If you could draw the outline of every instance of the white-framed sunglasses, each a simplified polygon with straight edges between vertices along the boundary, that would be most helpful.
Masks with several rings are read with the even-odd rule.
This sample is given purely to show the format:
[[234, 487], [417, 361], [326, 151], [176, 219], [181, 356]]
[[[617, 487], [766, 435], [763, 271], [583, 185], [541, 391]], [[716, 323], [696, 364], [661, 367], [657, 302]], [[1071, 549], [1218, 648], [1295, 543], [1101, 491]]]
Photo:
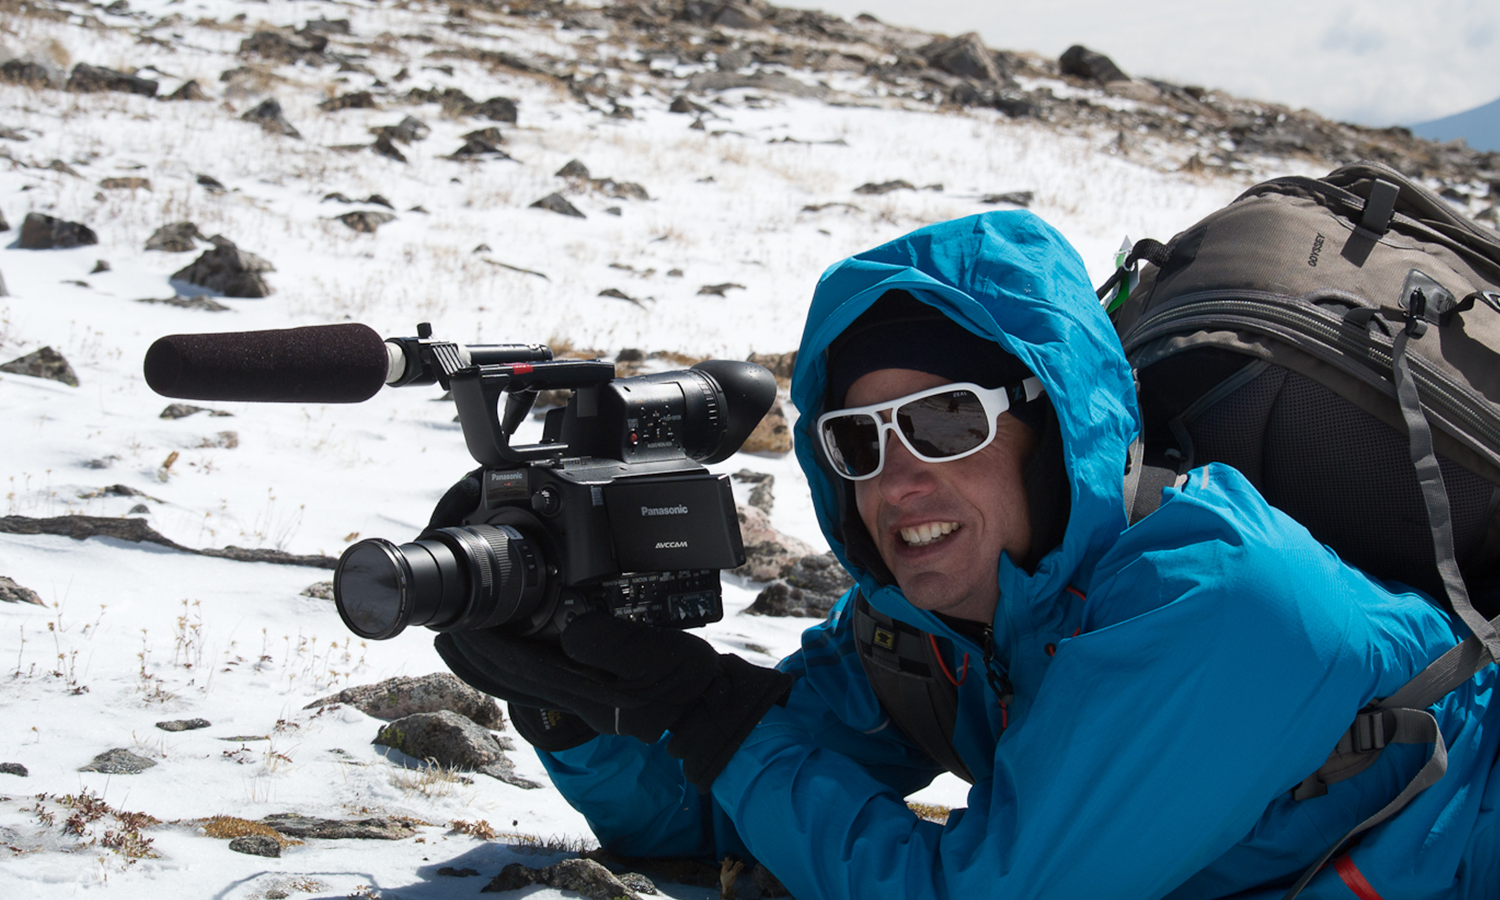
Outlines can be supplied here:
[[872, 478], [884, 469], [886, 433], [894, 432], [914, 457], [926, 462], [944, 462], [960, 459], [980, 451], [995, 439], [997, 417], [1016, 404], [1036, 399], [1044, 392], [1039, 379], [1031, 375], [1017, 384], [988, 389], [969, 382], [941, 385], [886, 402], [826, 412], [815, 423], [823, 449], [835, 472], [852, 482]]

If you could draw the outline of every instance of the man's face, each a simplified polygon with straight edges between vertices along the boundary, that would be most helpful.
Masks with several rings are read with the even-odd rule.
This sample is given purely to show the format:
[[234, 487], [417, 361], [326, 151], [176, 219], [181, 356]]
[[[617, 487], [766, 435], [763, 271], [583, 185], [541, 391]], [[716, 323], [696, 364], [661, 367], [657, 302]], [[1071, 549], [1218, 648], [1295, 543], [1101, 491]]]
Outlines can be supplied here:
[[[857, 509], [888, 568], [913, 606], [970, 620], [991, 624], [998, 599], [997, 567], [1001, 551], [1008, 551], [1014, 561], [1024, 558], [1031, 548], [1031, 528], [1022, 471], [1034, 448], [1036, 438], [1031, 428], [1007, 413], [999, 415], [995, 440], [979, 452], [955, 461], [935, 463], [920, 462], [895, 435], [886, 437], [884, 469], [875, 477], [855, 483]], [[892, 400], [949, 382], [947, 378], [908, 369], [881, 369], [862, 376], [848, 389], [845, 407], [862, 406]]]

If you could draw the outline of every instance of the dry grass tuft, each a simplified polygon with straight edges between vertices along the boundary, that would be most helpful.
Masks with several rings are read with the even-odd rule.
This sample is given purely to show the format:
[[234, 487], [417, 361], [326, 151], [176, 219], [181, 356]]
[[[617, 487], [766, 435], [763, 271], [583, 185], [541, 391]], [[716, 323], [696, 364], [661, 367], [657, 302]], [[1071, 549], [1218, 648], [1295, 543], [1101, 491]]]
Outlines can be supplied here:
[[488, 841], [497, 839], [499, 835], [486, 820], [479, 820], [475, 823], [464, 820], [454, 820], [449, 823], [450, 830], [456, 832], [479, 838]]
[[936, 805], [914, 802], [908, 802], [908, 807], [922, 819], [942, 824], [946, 822], [951, 812], [950, 808]]
[[263, 835], [276, 839], [281, 847], [304, 844], [301, 840], [285, 837], [269, 826], [262, 823], [231, 816], [217, 815], [201, 820], [197, 820], [192, 823], [199, 826], [207, 836], [220, 839], [230, 839], [247, 835]]

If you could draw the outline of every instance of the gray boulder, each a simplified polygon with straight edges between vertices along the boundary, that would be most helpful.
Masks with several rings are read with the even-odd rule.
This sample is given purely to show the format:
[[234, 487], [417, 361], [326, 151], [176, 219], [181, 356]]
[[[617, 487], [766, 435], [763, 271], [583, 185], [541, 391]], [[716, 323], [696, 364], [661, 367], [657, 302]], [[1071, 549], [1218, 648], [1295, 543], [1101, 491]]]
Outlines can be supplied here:
[[74, 68], [66, 85], [66, 90], [73, 92], [91, 93], [100, 92], [122, 92], [154, 97], [159, 87], [158, 82], [108, 68], [79, 63]]
[[995, 58], [985, 46], [978, 33], [970, 32], [951, 39], [934, 41], [918, 51], [930, 66], [951, 74], [985, 83], [1000, 83], [1008, 80]]
[[333, 112], [346, 109], [373, 109], [378, 107], [371, 91], [363, 90], [343, 94], [320, 103], [319, 108], [328, 112]]
[[585, 214], [580, 211], [559, 193], [554, 192], [530, 204], [530, 208], [539, 208], [563, 215], [581, 218], [586, 218]]
[[51, 347], [47, 345], [32, 353], [22, 356], [0, 365], [0, 372], [15, 374], [58, 381], [73, 387], [79, 387], [79, 380], [65, 358]]
[[289, 813], [266, 816], [260, 821], [283, 836], [297, 838], [403, 840], [417, 835], [416, 828], [407, 822], [392, 818], [370, 818], [359, 820], [337, 820], [303, 816]]
[[115, 748], [98, 755], [88, 764], [78, 769], [79, 772], [91, 772], [115, 775], [137, 774], [157, 765], [155, 761], [138, 756], [123, 748]]
[[500, 892], [520, 889], [536, 883], [562, 890], [573, 891], [593, 900], [640, 900], [639, 895], [601, 864], [591, 859], [574, 858], [538, 870], [515, 862], [508, 865], [480, 892]]
[[260, 834], [247, 834], [232, 839], [228, 845], [230, 850], [239, 853], [279, 859], [281, 850], [280, 842], [271, 836]]
[[196, 80], [189, 80], [163, 99], [170, 101], [206, 101], [212, 99], [201, 87]]
[[413, 116], [408, 115], [397, 124], [393, 126], [380, 126], [370, 129], [370, 132], [378, 137], [385, 137], [390, 140], [408, 144], [423, 140], [430, 135], [430, 128], [421, 120]]
[[813, 547], [796, 538], [779, 532], [772, 526], [765, 511], [755, 506], [739, 506], [737, 511], [746, 557], [746, 563], [731, 572], [754, 581], [770, 581], [781, 577], [783, 570], [792, 568], [799, 559], [814, 553]]
[[514, 774], [514, 764], [504, 753], [506, 747], [488, 731], [465, 717], [445, 710], [434, 713], [419, 713], [396, 720], [381, 729], [373, 743], [393, 748], [409, 756], [445, 766], [477, 771], [523, 788], [537, 788], [541, 785]]
[[360, 210], [343, 214], [335, 217], [349, 228], [360, 233], [374, 234], [380, 225], [392, 221], [396, 218], [392, 213], [370, 210]]
[[156, 728], [169, 732], [179, 732], [210, 727], [211, 723], [207, 720], [199, 718], [163, 721], [155, 723]]
[[773, 490], [775, 480], [774, 476], [768, 473], [757, 472], [747, 469], [743, 469], [736, 472], [731, 476], [734, 481], [752, 486], [748, 500], [748, 504], [768, 514], [772, 511], [774, 501]]
[[391, 721], [419, 713], [429, 713], [448, 710], [491, 730], [505, 730], [504, 716], [495, 700], [464, 683], [451, 673], [444, 672], [418, 677], [396, 677], [374, 684], [347, 688], [337, 694], [322, 698], [307, 705], [304, 709], [312, 709], [336, 703], [350, 705], [375, 718]]
[[763, 589], [746, 612], [755, 615], [823, 618], [854, 582], [831, 551], [821, 554], [810, 554], [799, 559], [792, 565], [783, 569], [781, 576]]
[[220, 235], [214, 235], [207, 239], [214, 244], [214, 248], [205, 252], [190, 265], [173, 274], [171, 278], [210, 289], [228, 297], [257, 298], [269, 296], [272, 291], [261, 274], [275, 269], [269, 262], [251, 253], [241, 250], [230, 240]]
[[5, 763], [0, 763], [0, 774], [6, 774], [21, 777], [29, 777], [29, 770], [21, 763], [7, 762]]
[[321, 33], [305, 30], [295, 33], [266, 30], [256, 32], [250, 37], [242, 40], [239, 49], [240, 55], [255, 55], [270, 60], [289, 63], [302, 62], [318, 65], [328, 61], [324, 53], [329, 39]]
[[1106, 84], [1111, 82], [1132, 80], [1109, 57], [1080, 45], [1073, 45], [1064, 52], [1059, 59], [1059, 67], [1062, 74]]
[[301, 139], [300, 133], [285, 117], [279, 101], [274, 98], [269, 98], [240, 116], [242, 120], [255, 123], [268, 133]]
[[0, 576], [0, 602], [21, 603], [28, 603], [36, 605], [46, 605], [34, 591], [19, 584], [9, 577]]
[[193, 222], [181, 221], [164, 225], [158, 228], [146, 242], [145, 250], [168, 252], [187, 252], [196, 249], [195, 240], [208, 240]]
[[509, 98], [497, 96], [488, 99], [475, 105], [469, 111], [470, 115], [489, 119], [495, 121], [515, 124], [518, 120], [518, 108], [515, 100]]
[[0, 68], [0, 80], [31, 87], [51, 87], [54, 82], [53, 72], [47, 67], [34, 61], [16, 58], [6, 61]]
[[62, 249], [87, 245], [96, 245], [98, 241], [97, 235], [86, 225], [57, 218], [42, 213], [30, 212], [22, 222], [19, 244], [21, 249]]

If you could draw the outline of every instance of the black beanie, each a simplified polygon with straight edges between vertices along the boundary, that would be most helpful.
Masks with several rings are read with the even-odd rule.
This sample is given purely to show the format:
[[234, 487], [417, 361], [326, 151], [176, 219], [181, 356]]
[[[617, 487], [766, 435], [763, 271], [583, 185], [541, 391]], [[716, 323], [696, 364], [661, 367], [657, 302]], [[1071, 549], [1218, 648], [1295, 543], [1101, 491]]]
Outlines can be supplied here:
[[[825, 397], [825, 411], [842, 407], [849, 388], [861, 377], [873, 371], [890, 368], [910, 369], [940, 376], [952, 382], [969, 382], [988, 388], [1017, 384], [1033, 374], [1022, 362], [995, 343], [966, 330], [937, 309], [916, 299], [904, 290], [887, 291], [831, 344], [828, 351], [828, 385]], [[1008, 410], [1018, 419], [1036, 429], [1041, 419], [1043, 406], [1035, 401], [1015, 404]]]

